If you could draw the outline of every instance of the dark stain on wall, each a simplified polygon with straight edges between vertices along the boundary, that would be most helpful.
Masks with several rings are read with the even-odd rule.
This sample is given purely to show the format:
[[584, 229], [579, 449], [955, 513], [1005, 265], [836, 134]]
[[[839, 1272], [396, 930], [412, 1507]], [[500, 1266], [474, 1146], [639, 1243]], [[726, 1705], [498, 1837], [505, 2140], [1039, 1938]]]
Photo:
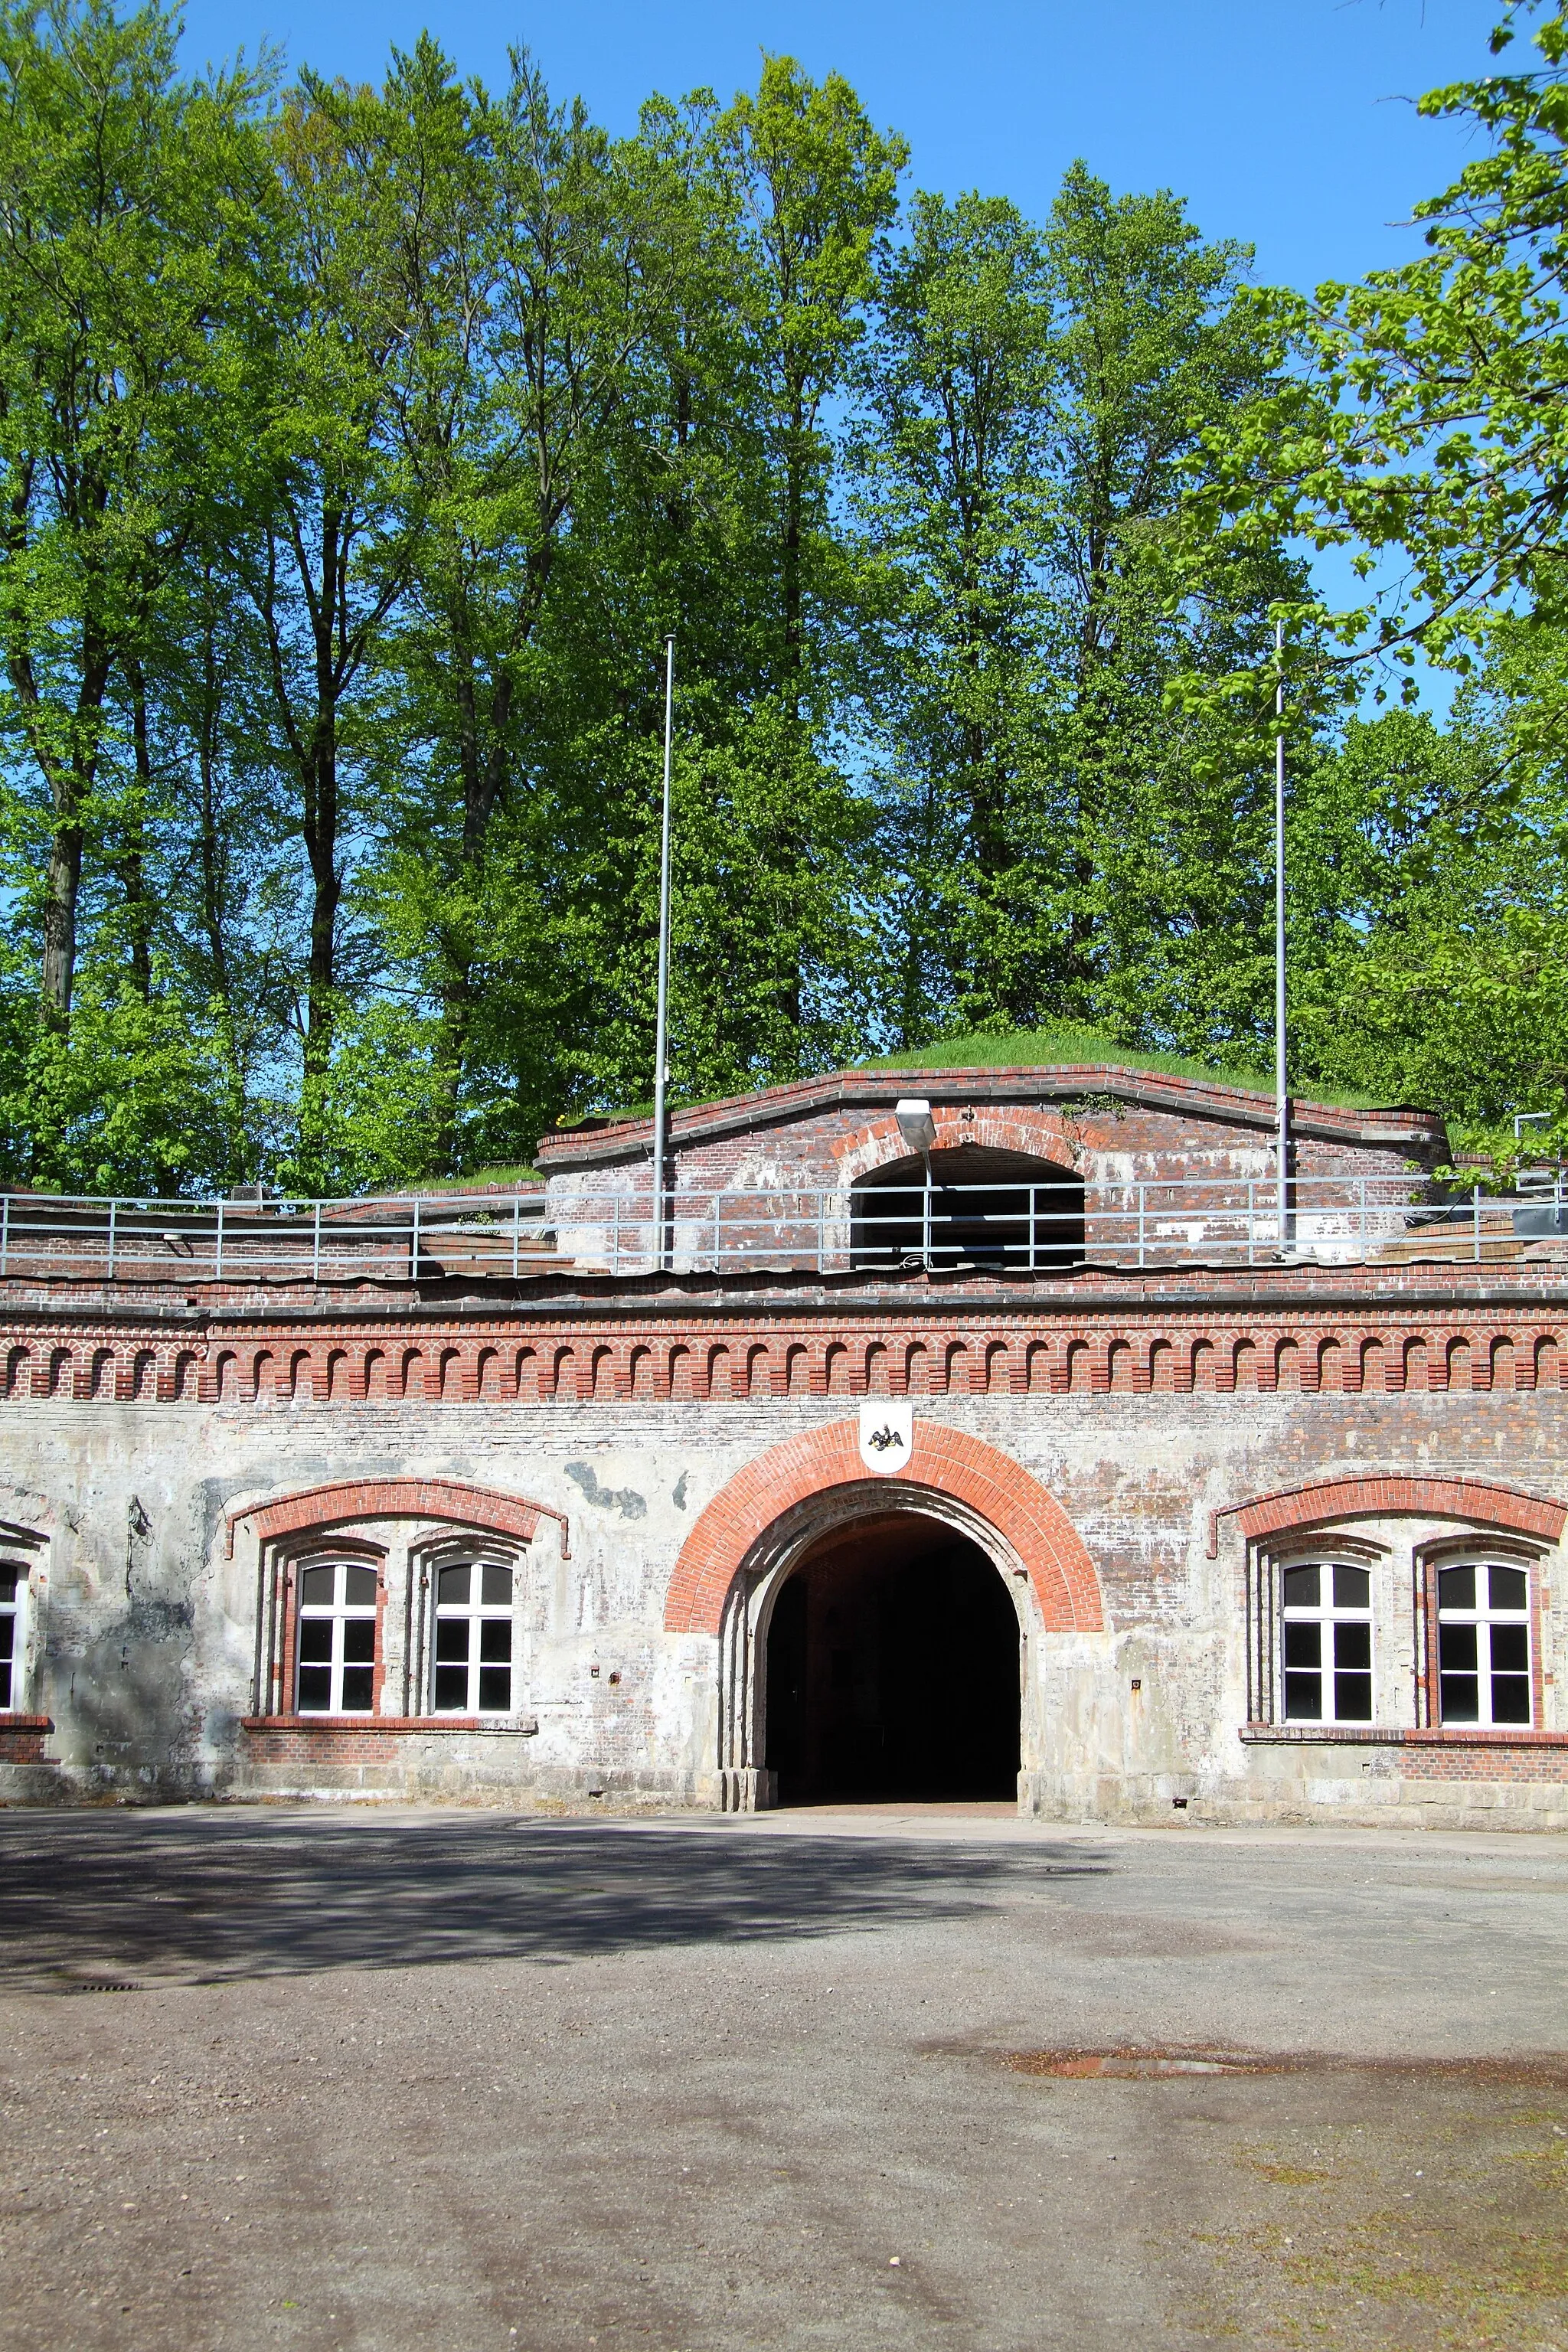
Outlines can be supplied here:
[[589, 1504], [600, 1508], [617, 1510], [627, 1520], [637, 1520], [647, 1517], [646, 1497], [631, 1487], [614, 1490], [602, 1487], [591, 1465], [579, 1462], [565, 1465], [565, 1475], [578, 1486]]

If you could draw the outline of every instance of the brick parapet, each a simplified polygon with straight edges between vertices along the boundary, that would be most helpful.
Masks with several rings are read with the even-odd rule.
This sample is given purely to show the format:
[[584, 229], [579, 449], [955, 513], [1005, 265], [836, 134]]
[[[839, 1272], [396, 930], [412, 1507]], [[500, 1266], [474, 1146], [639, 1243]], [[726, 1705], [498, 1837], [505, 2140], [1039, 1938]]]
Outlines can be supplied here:
[[[847, 1132], [889, 1111], [901, 1096], [919, 1096], [942, 1107], [1079, 1107], [1093, 1096], [1118, 1106], [1124, 1118], [1136, 1111], [1192, 1122], [1235, 1127], [1268, 1137], [1276, 1117], [1273, 1097], [1221, 1082], [1176, 1078], [1114, 1065], [851, 1071], [808, 1078], [676, 1112], [669, 1125], [675, 1155], [733, 1136], [765, 1139], [784, 1129], [818, 1128]], [[1411, 1151], [1429, 1160], [1447, 1147], [1443, 1121], [1434, 1114], [1405, 1108], [1357, 1111], [1303, 1099], [1293, 1103], [1293, 1131], [1299, 1139]], [[645, 1118], [608, 1122], [542, 1139], [535, 1158], [546, 1176], [650, 1155], [652, 1121]]]
[[167, 1286], [140, 1279], [115, 1284], [13, 1274], [0, 1280], [0, 1348], [5, 1325], [22, 1320], [83, 1329], [111, 1325], [143, 1340], [189, 1343], [217, 1322], [320, 1325], [374, 1321], [415, 1329], [443, 1321], [458, 1328], [534, 1318], [583, 1322], [631, 1318], [653, 1321], [696, 1314], [731, 1320], [754, 1315], [797, 1318], [825, 1313], [896, 1319], [936, 1312], [1104, 1315], [1146, 1305], [1174, 1312], [1199, 1306], [1221, 1311], [1273, 1303], [1293, 1313], [1339, 1313], [1389, 1299], [1436, 1308], [1568, 1298], [1568, 1249], [1543, 1240], [1504, 1268], [1447, 1257], [1314, 1265], [1187, 1262], [1144, 1269], [1088, 1264], [1066, 1272], [892, 1269], [829, 1271], [774, 1269], [613, 1274], [559, 1267], [547, 1275], [466, 1284], [446, 1279], [182, 1283], [183, 1298], [172, 1301]]
[[[1017, 1098], [942, 1099], [942, 1087], [914, 1088], [928, 1097], [947, 1181], [964, 1181], [959, 1154], [965, 1146], [1024, 1156], [1047, 1181], [1081, 1179], [1089, 1188], [1085, 1237], [1089, 1257], [1130, 1259], [1146, 1240], [1157, 1254], [1200, 1255], [1202, 1234], [1213, 1229], [1215, 1250], [1239, 1251], [1250, 1215], [1270, 1219], [1272, 1172], [1271, 1124], [1226, 1114], [1216, 1098], [1184, 1107], [1091, 1097], [1088, 1102], [1045, 1098], [1037, 1083]], [[780, 1255], [837, 1266], [847, 1264], [851, 1192], [857, 1184], [898, 1162], [917, 1169], [885, 1089], [879, 1102], [801, 1103], [777, 1118], [756, 1097], [750, 1123], [726, 1117], [673, 1133], [669, 1166], [677, 1262], [714, 1263], [714, 1215], [721, 1210], [723, 1247], [732, 1262]], [[1298, 1139], [1295, 1165], [1306, 1225], [1352, 1242], [1366, 1209], [1372, 1238], [1403, 1229], [1402, 1207], [1428, 1197], [1432, 1151], [1412, 1129], [1342, 1123]], [[648, 1245], [652, 1170], [647, 1150], [592, 1136], [574, 1152], [563, 1144], [542, 1150], [550, 1218], [567, 1255], [615, 1263]]]

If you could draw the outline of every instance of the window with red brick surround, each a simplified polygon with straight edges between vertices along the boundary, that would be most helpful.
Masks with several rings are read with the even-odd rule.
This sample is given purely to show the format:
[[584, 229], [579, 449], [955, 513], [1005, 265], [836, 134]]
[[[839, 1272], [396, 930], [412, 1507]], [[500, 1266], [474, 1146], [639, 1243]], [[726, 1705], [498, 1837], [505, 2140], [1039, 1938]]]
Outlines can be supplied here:
[[[1543, 1722], [1542, 1559], [1538, 1551], [1479, 1538], [1427, 1545], [1415, 1560], [1416, 1595], [1420, 1622], [1420, 1673], [1417, 1715], [1423, 1727], [1447, 1731], [1539, 1729]], [[1476, 1675], [1475, 1712], [1465, 1711], [1470, 1696], [1458, 1685], [1469, 1670]], [[1470, 1667], [1466, 1636], [1474, 1628], [1474, 1667]], [[1516, 1605], [1521, 1584], [1523, 1607]]]
[[[279, 1715], [313, 1724], [381, 1714], [384, 1679], [384, 1631], [387, 1593], [384, 1556], [362, 1544], [325, 1541], [273, 1563], [270, 1579], [265, 1573], [261, 1639], [264, 1654], [259, 1713]], [[326, 1706], [316, 1704], [321, 1659], [303, 1654], [321, 1639], [310, 1628], [331, 1625], [331, 1699]], [[374, 1579], [374, 1614], [356, 1605], [342, 1606], [343, 1572], [351, 1568]], [[304, 1580], [324, 1569], [333, 1570], [340, 1605], [329, 1613], [311, 1606]], [[358, 1673], [367, 1662], [370, 1669], [369, 1706], [339, 1706], [342, 1676], [351, 1666]], [[371, 1633], [369, 1661], [343, 1657], [351, 1620], [354, 1626], [368, 1625]], [[306, 1706], [301, 1711], [301, 1671], [307, 1675]], [[266, 1586], [272, 1586], [268, 1608]]]
[[23, 1702], [22, 1681], [26, 1659], [26, 1633], [30, 1573], [26, 1562], [0, 1559], [0, 1716], [20, 1711]]
[[379, 1662], [377, 1634], [384, 1586], [376, 1568], [362, 1560], [302, 1560], [295, 1567], [297, 1636], [295, 1711], [301, 1715], [373, 1715]]

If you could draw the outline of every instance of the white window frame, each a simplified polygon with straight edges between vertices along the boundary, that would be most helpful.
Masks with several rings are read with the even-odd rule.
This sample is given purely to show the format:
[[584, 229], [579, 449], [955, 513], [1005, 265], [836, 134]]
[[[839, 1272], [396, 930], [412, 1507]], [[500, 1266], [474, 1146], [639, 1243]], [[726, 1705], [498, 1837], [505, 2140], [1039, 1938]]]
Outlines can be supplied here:
[[[1278, 1580], [1279, 1720], [1285, 1724], [1368, 1728], [1377, 1723], [1380, 1691], [1376, 1562], [1329, 1550], [1278, 1559], [1275, 1564]], [[1321, 1696], [1330, 1701], [1316, 1717], [1290, 1713], [1289, 1675], [1298, 1673], [1317, 1673]], [[1338, 1668], [1334, 1628], [1341, 1624], [1368, 1628], [1368, 1666]], [[1337, 1711], [1336, 1678], [1340, 1671], [1368, 1675], [1368, 1713], [1342, 1717]], [[1320, 1628], [1319, 1664], [1315, 1668], [1288, 1665], [1289, 1627], [1314, 1624]], [[1332, 1599], [1335, 1572], [1343, 1570], [1366, 1577], [1369, 1601], [1364, 1608], [1339, 1604]], [[1291, 1604], [1285, 1599], [1289, 1575], [1305, 1569], [1317, 1569], [1320, 1580], [1320, 1600], [1316, 1605]], [[1326, 1645], [1331, 1654], [1326, 1663], [1322, 1654]], [[1325, 1579], [1329, 1598], [1323, 1598]]]
[[0, 1717], [26, 1713], [29, 1638], [35, 1569], [33, 1564], [12, 1555], [0, 1561], [0, 1566], [8, 1573], [15, 1570], [16, 1578], [15, 1599], [10, 1603], [0, 1601], [0, 1622], [10, 1626], [11, 1648], [8, 1663], [10, 1681], [9, 1693], [0, 1699]]
[[[347, 1553], [323, 1558], [307, 1558], [294, 1563], [296, 1584], [293, 1709], [295, 1715], [318, 1719], [335, 1716], [366, 1717], [374, 1715], [384, 1577], [382, 1564]], [[325, 1706], [306, 1706], [302, 1701], [301, 1685], [305, 1671], [324, 1665], [330, 1670], [330, 1704]], [[367, 1666], [372, 1678], [368, 1705], [352, 1707], [343, 1705], [343, 1677], [346, 1670], [363, 1670]], [[333, 1601], [329, 1607], [305, 1601], [305, 1578], [312, 1572], [330, 1569], [333, 1573]], [[374, 1581], [375, 1596], [372, 1604], [353, 1603], [338, 1597], [345, 1591], [347, 1572], [355, 1569], [368, 1573]], [[303, 1654], [306, 1625], [331, 1624], [330, 1661], [306, 1659]], [[345, 1628], [368, 1622], [372, 1631], [371, 1656], [368, 1660], [345, 1658]]]
[[[1532, 1562], [1478, 1549], [1473, 1554], [1445, 1557], [1432, 1562], [1432, 1603], [1436, 1633], [1436, 1718], [1439, 1727], [1528, 1731], [1534, 1727], [1535, 1707]], [[1478, 1711], [1474, 1717], [1450, 1715], [1444, 1702], [1444, 1627], [1476, 1627]], [[1525, 1638], [1525, 1716], [1500, 1718], [1494, 1713], [1493, 1675], [1498, 1670], [1519, 1681], [1518, 1669], [1491, 1665], [1493, 1627], [1523, 1631]], [[1455, 1570], [1469, 1570], [1477, 1579], [1478, 1596], [1485, 1580], [1486, 1601], [1468, 1610], [1443, 1604], [1443, 1577]], [[1490, 1580], [1494, 1569], [1523, 1575], [1526, 1595], [1522, 1610], [1503, 1610], [1491, 1605]], [[1468, 1674], [1465, 1668], [1447, 1672]]]
[[[429, 1559], [430, 1616], [426, 1710], [431, 1715], [507, 1721], [516, 1714], [520, 1662], [518, 1654], [518, 1612], [520, 1561], [501, 1549], [479, 1548], [438, 1554]], [[465, 1662], [440, 1659], [442, 1623], [465, 1622], [471, 1628], [504, 1623], [508, 1626], [507, 1670], [509, 1698], [504, 1708], [485, 1707], [478, 1704], [484, 1667], [499, 1665], [502, 1661], [481, 1657], [482, 1632], [477, 1643], [470, 1629]], [[504, 1570], [510, 1580], [510, 1599], [504, 1603], [476, 1601], [443, 1606], [440, 1595], [443, 1573], [461, 1567], [469, 1570], [471, 1596], [476, 1576], [482, 1581], [485, 1568]], [[466, 1702], [462, 1706], [437, 1704], [442, 1671], [451, 1672], [458, 1662], [465, 1666], [468, 1678]]]

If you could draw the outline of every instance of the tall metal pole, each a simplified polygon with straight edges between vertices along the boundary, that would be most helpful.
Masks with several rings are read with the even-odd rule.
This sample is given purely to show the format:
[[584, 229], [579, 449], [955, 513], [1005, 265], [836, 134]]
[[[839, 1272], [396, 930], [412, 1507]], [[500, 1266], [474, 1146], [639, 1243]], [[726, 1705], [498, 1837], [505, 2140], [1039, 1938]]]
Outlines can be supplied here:
[[656, 1270], [663, 1270], [665, 1256], [665, 1160], [670, 886], [671, 805], [674, 633], [666, 635], [666, 693], [657, 996], [653, 1181], [654, 1261]]
[[1286, 771], [1283, 719], [1285, 705], [1285, 679], [1283, 665], [1283, 621], [1276, 620], [1277, 657], [1275, 798], [1275, 946], [1276, 979], [1275, 1000], [1277, 1121], [1278, 1234], [1281, 1249], [1289, 1241], [1289, 1102], [1287, 1082], [1286, 871], [1285, 808]]

